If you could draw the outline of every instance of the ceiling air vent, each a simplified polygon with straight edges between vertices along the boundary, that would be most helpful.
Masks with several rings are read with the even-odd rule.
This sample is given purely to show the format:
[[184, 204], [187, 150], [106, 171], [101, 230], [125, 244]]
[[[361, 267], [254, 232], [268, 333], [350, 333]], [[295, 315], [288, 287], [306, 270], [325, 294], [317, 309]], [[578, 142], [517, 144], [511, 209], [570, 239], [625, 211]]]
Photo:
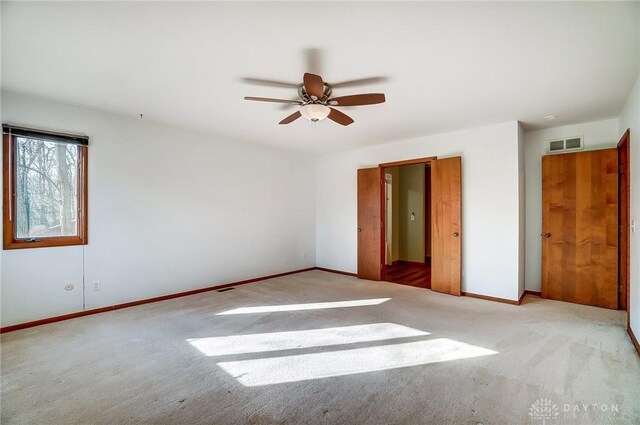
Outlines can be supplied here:
[[582, 135], [577, 137], [574, 137], [565, 139], [561, 139], [551, 140], [549, 144], [548, 152], [557, 152], [570, 151], [581, 150], [584, 148], [583, 139]]

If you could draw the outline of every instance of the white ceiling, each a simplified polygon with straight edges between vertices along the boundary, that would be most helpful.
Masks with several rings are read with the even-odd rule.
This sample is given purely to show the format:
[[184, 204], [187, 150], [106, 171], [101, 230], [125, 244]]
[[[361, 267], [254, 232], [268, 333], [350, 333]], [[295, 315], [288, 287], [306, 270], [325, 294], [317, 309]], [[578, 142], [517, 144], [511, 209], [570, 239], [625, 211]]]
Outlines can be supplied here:
[[[183, 2], [101, 3], [11, 3], [2, 1], [2, 87], [6, 89], [96, 108], [186, 126], [234, 140], [256, 142], [317, 153], [335, 151], [513, 120], [523, 121], [529, 129], [617, 117], [640, 70], [640, 3], [332, 3], [187, 3]], [[349, 128], [325, 120], [314, 127], [303, 118], [289, 125], [276, 124], [296, 108], [242, 100], [247, 95], [295, 99], [295, 89], [249, 85], [241, 78], [250, 77], [300, 82], [305, 71], [319, 72], [329, 82], [384, 76], [387, 82], [333, 91], [336, 96], [367, 92], [385, 92], [386, 104], [341, 109], [356, 120]], [[310, 49], [315, 49], [314, 63], [308, 63]], [[556, 121], [544, 121], [543, 116], [557, 115]]]

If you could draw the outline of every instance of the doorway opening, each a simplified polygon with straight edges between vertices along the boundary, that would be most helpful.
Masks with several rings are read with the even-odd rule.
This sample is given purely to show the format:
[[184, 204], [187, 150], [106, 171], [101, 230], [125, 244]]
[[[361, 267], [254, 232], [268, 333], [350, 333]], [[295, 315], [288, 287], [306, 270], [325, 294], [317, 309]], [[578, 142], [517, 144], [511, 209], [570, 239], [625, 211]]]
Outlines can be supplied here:
[[[419, 223], [419, 206], [412, 207], [403, 214], [399, 211], [394, 216], [391, 203], [391, 226], [389, 241], [391, 245], [390, 250], [386, 243], [387, 230], [385, 204], [386, 170], [395, 167], [420, 164], [424, 176], [429, 163], [429, 182], [424, 185], [428, 188], [428, 195], [423, 198], [422, 219], [427, 225], [428, 236], [423, 232], [412, 232], [412, 236], [418, 236], [419, 244], [423, 249], [415, 261], [422, 264], [422, 272], [429, 271], [428, 283], [423, 279], [419, 285], [435, 291], [458, 296], [462, 294], [462, 159], [459, 155], [440, 159], [431, 157], [384, 163], [372, 168], [361, 168], [357, 170], [357, 228], [358, 278], [376, 281], [385, 280], [393, 282], [399, 280], [387, 275], [387, 266], [393, 266], [393, 258], [394, 242], [392, 232], [394, 223], [400, 224], [401, 219]], [[391, 177], [390, 182], [392, 197], [398, 186], [397, 181]], [[388, 251], [391, 258], [389, 265], [387, 255]], [[396, 241], [395, 246], [399, 248], [400, 244]]]
[[382, 273], [383, 280], [390, 282], [431, 289], [431, 167], [429, 162], [423, 163], [399, 165], [383, 168], [384, 176], [384, 261]]

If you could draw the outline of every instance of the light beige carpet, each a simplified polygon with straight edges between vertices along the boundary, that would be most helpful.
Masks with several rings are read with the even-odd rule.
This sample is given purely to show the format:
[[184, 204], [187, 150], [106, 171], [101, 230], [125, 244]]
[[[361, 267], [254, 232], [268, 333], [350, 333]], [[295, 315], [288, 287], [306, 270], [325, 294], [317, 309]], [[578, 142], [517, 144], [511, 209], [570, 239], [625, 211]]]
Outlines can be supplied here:
[[77, 319], [6, 334], [1, 337], [2, 381], [1, 424], [397, 424], [527, 424], [640, 423], [640, 359], [625, 333], [625, 313], [528, 297], [522, 306], [445, 295], [413, 287], [365, 281], [317, 270], [242, 286], [227, 292], [211, 292]]

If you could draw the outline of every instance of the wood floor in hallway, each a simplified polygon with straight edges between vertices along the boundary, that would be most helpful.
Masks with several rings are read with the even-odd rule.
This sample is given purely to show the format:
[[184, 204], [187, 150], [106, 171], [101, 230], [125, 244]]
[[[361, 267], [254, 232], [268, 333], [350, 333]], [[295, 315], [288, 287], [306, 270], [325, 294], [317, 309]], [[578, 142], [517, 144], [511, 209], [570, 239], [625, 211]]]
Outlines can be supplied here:
[[431, 289], [431, 267], [428, 262], [422, 263], [407, 262], [401, 261], [394, 264], [385, 266], [385, 276], [384, 280], [388, 282], [397, 283], [417, 287]]

